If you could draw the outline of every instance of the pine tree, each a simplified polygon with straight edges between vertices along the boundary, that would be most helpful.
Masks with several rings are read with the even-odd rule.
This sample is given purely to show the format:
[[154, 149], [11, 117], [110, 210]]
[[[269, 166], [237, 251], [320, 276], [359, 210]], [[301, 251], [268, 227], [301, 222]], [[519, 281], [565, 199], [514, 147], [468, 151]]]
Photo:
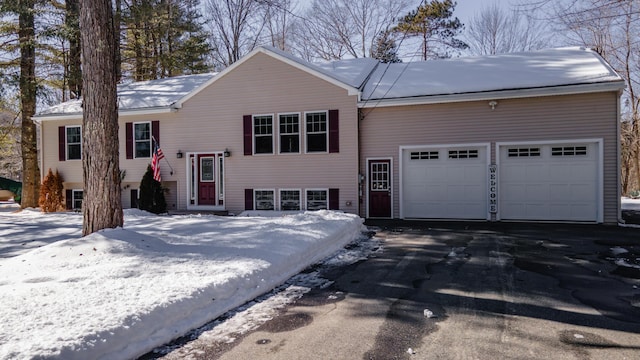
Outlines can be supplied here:
[[427, 3], [424, 3], [401, 19], [394, 30], [409, 36], [421, 37], [421, 51], [422, 59], [426, 60], [430, 58], [442, 58], [450, 56], [448, 50], [457, 50], [469, 48], [467, 44], [456, 38], [462, 31], [463, 25], [457, 17], [452, 17], [457, 2], [450, 0], [433, 0]]
[[195, 0], [187, 1], [163, 0], [133, 0], [122, 12], [122, 21], [126, 30], [122, 49], [123, 69], [132, 75], [135, 80], [147, 80], [168, 77], [185, 74], [205, 72], [209, 70], [207, 59], [211, 50], [207, 40], [207, 35], [200, 22], [199, 1]]
[[83, 92], [83, 142], [82, 146], [83, 188], [83, 235], [85, 236], [105, 228], [121, 227], [123, 223], [118, 141], [118, 109], [116, 89], [116, 60], [115, 33], [111, 0], [84, 0], [80, 9], [80, 16]]
[[383, 63], [399, 63], [403, 61], [397, 56], [398, 47], [390, 31], [383, 31], [378, 34], [376, 41], [371, 51], [371, 57], [377, 59]]
[[160, 182], [156, 181], [153, 177], [153, 172], [150, 165], [149, 165], [142, 179], [140, 186], [140, 190], [138, 204], [139, 209], [148, 211], [157, 214], [165, 213], [167, 210], [167, 206], [163, 188]]

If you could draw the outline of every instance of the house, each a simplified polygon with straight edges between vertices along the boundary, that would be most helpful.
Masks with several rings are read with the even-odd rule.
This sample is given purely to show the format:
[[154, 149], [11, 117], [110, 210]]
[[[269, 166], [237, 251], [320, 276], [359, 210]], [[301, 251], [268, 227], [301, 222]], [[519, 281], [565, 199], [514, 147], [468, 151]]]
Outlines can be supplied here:
[[[580, 48], [566, 48], [515, 54], [383, 65], [372, 59], [352, 59], [314, 65], [274, 48], [260, 47], [218, 74], [191, 75], [119, 86], [120, 140], [120, 168], [126, 171], [122, 205], [135, 207], [139, 182], [151, 158], [152, 141], [157, 139], [166, 157], [161, 164], [162, 183], [169, 189], [168, 204], [172, 210], [225, 210], [236, 214], [246, 209], [267, 210], [339, 209], [369, 218], [391, 218], [562, 221], [616, 223], [620, 217], [618, 161], [620, 95], [625, 83], [594, 51]], [[41, 125], [42, 169], [57, 169], [64, 177], [69, 207], [79, 207], [82, 199], [81, 142], [81, 103], [77, 100], [54, 106], [36, 115]]]

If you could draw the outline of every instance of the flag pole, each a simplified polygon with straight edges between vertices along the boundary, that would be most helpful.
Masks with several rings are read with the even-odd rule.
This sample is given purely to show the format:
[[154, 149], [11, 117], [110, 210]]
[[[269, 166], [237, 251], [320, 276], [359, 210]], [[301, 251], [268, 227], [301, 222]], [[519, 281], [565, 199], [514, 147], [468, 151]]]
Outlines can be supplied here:
[[[165, 156], [164, 158], [165, 160], [171, 171], [170, 170], [170, 175], [173, 175], [174, 171], [172, 167], [166, 158]], [[152, 135], [152, 141], [155, 142], [156, 146], [159, 148], [160, 146], [158, 141]]]

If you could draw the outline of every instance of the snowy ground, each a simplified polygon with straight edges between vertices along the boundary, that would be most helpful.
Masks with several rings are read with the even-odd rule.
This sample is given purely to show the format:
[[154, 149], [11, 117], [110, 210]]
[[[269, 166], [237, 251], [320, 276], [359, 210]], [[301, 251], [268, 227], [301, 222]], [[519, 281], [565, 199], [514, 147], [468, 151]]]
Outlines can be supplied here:
[[[126, 210], [124, 228], [101, 231], [84, 238], [80, 237], [81, 215], [73, 213], [44, 214], [33, 210], [14, 212], [15, 208], [3, 203], [0, 207], [0, 276], [0, 359], [62, 358], [67, 359], [124, 359], [138, 356], [208, 322], [281, 284], [308, 266], [325, 258], [361, 236], [362, 220], [354, 215], [323, 211], [267, 217], [157, 216], [135, 210]], [[297, 285], [283, 289], [284, 299], [262, 307], [271, 308], [306, 290]], [[269, 310], [257, 311], [259, 317], [269, 317]]]
[[640, 211], [640, 199], [634, 199], [623, 197], [621, 200], [621, 204], [622, 210], [629, 210]]

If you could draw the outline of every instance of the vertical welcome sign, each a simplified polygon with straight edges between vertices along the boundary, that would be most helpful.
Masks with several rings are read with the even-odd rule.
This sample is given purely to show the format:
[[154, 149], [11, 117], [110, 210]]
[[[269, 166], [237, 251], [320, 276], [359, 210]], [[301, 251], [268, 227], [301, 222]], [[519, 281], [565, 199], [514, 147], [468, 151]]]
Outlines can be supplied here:
[[497, 167], [494, 163], [489, 166], [489, 173], [488, 171], [489, 177], [488, 181], [489, 187], [489, 212], [493, 214], [497, 213], [498, 209], [497, 196]]

